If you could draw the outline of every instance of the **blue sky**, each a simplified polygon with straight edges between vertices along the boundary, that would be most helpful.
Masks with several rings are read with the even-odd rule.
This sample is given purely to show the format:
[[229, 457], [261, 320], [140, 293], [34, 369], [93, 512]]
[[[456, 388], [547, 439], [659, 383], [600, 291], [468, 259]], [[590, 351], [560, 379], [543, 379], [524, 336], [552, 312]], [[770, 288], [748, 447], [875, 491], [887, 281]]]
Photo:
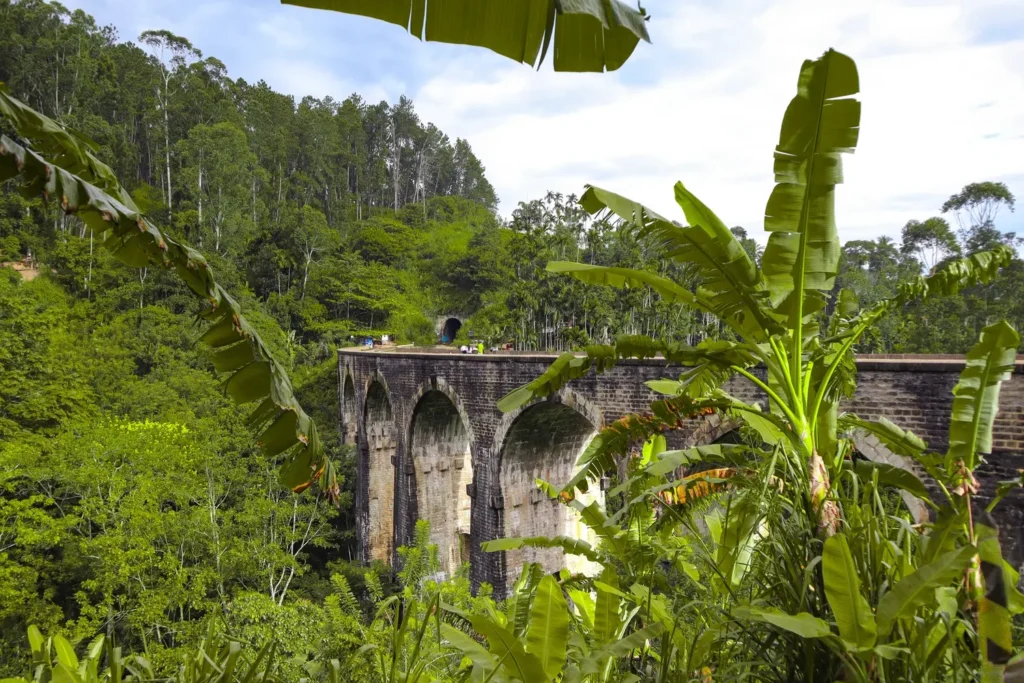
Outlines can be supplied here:
[[846, 183], [838, 189], [839, 230], [843, 240], [898, 234], [906, 220], [936, 215], [945, 198], [973, 180], [1002, 180], [1022, 201], [1019, 212], [999, 214], [998, 227], [1024, 234], [1024, 2], [1012, 0], [647, 0], [653, 45], [641, 44], [631, 61], [614, 74], [554, 74], [547, 64], [539, 73], [477, 48], [420, 43], [397, 27], [362, 18], [278, 4], [271, 0], [64, 0], [69, 7], [85, 9], [128, 41], [147, 29], [168, 29], [187, 37], [206, 54], [223, 60], [234, 77], [265, 81], [284, 93], [342, 98], [355, 91], [370, 101], [412, 96], [420, 115], [454, 137], [466, 137], [483, 161], [501, 199], [500, 213], [508, 215], [519, 201], [540, 197], [548, 190], [578, 194], [587, 182], [613, 189], [672, 216], [681, 214], [672, 199], [672, 184], [681, 179], [730, 225], [742, 225], [760, 239], [764, 203], [772, 187], [772, 155], [783, 110], [794, 92], [800, 62], [833, 47], [856, 58], [861, 73], [862, 131], [857, 154], [846, 159]]

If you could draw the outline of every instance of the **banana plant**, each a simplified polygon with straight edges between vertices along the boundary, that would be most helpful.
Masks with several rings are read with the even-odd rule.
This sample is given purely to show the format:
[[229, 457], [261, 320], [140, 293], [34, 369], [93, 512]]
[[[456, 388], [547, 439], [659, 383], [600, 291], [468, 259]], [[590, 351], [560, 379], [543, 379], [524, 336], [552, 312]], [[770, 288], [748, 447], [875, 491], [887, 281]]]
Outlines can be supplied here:
[[[625, 481], [608, 492], [609, 498], [621, 498], [623, 504], [611, 515], [599, 501], [586, 503], [540, 479], [536, 484], [550, 497], [571, 509], [597, 536], [597, 544], [568, 537], [527, 537], [498, 539], [481, 544], [486, 552], [500, 552], [524, 547], [553, 548], [584, 557], [599, 569], [592, 576], [570, 575], [563, 569], [561, 582], [571, 607], [573, 630], [564, 680], [613, 682], [622, 672], [622, 661], [633, 656], [648, 660], [652, 680], [671, 680], [674, 673], [698, 668], [707, 654], [706, 642], [694, 644], [687, 634], [695, 620], [707, 627], [717, 627], [724, 613], [713, 609], [697, 616], [674, 611], [667, 596], [685, 582], [691, 590], [720, 603], [739, 584], [749, 565], [765, 510], [758, 486], [744, 492], [736, 483], [755, 479], [744, 465], [746, 446], [716, 445], [667, 451], [665, 436], [657, 435], [646, 442], [640, 455], [628, 462]], [[524, 604], [540, 567], [526, 565], [507, 603], [512, 606]], [[690, 474], [681, 474], [687, 464], [713, 461], [727, 466]], [[514, 636], [522, 633], [523, 610], [510, 610], [507, 621]], [[694, 563], [701, 554], [715, 573], [711, 582], [703, 580]], [[712, 497], [717, 497], [719, 507], [708, 511]], [[696, 527], [701, 524], [711, 531], [703, 536]], [[681, 526], [691, 534], [676, 533]]]
[[[834, 192], [841, 179], [841, 154], [853, 152], [859, 132], [858, 74], [851, 58], [831, 50], [801, 67], [797, 91], [784, 116], [774, 164], [776, 185], [764, 210], [769, 242], [759, 268], [719, 218], [680, 182], [674, 192], [688, 225], [682, 226], [635, 202], [593, 186], [579, 200], [590, 213], [610, 212], [626, 230], [659, 246], [664, 256], [693, 267], [700, 283], [693, 292], [658, 274], [564, 262], [549, 263], [548, 269], [596, 285], [649, 288], [666, 299], [716, 316], [735, 338], [687, 346], [636, 336], [619, 337], [614, 344], [589, 346], [583, 355], [563, 354], [540, 377], [505, 396], [498, 405], [507, 412], [555, 392], [565, 384], [592, 371], [603, 372], [625, 358], [660, 358], [685, 370], [677, 377], [647, 383], [666, 398], [652, 403], [650, 414], [627, 416], [601, 430], [579, 458], [576, 475], [555, 493], [567, 498], [634, 458], [633, 446], [663, 431], [684, 428], [694, 418], [713, 411], [757, 434], [764, 447], [731, 453], [728, 476], [715, 478], [718, 491], [739, 487], [782, 502], [762, 532], [739, 520], [732, 531], [733, 549], [701, 565], [718, 578], [704, 582], [729, 594], [728, 599], [705, 602], [713, 607], [732, 605], [728, 620], [718, 626], [709, 623], [688, 652], [691, 666], [713, 660], [705, 653], [730, 650], [755, 624], [775, 632], [766, 639], [748, 637], [761, 657], [782, 632], [805, 641], [805, 675], [841, 675], [850, 680], [874, 680], [879, 671], [914, 672], [917, 681], [972, 676], [972, 662], [997, 681], [1010, 660], [1009, 617], [1016, 607], [1015, 574], [1001, 559], [996, 536], [973, 522], [974, 469], [989, 450], [1000, 381], [1008, 377], [1019, 338], [1005, 322], [988, 327], [969, 357], [956, 393], [947, 456], [931, 455], [921, 439], [889, 422], [839, 414], [838, 404], [856, 390], [853, 348], [872, 325], [902, 306], [992, 279], [1014, 254], [1006, 247], [978, 253], [902, 284], [894, 297], [861, 310], [853, 294], [835, 288], [840, 241], [835, 227]], [[925, 484], [909, 471], [852, 458], [852, 438], [858, 429], [872, 433], [895, 452], [917, 460], [937, 484], [951, 511], [923, 533], [886, 509], [882, 495], [893, 486], [934, 505]], [[785, 577], [741, 600], [731, 573], [735, 555], [760, 539], [761, 545], [752, 556], [763, 574]], [[664, 455], [643, 467], [643, 477], [710, 462], [721, 450]], [[640, 501], [683, 485], [690, 475], [657, 484], [634, 475], [627, 484]], [[751, 383], [762, 397], [761, 403], [746, 403], [723, 389], [732, 377]], [[677, 514], [670, 504], [648, 534]], [[974, 655], [963, 647], [973, 636], [980, 643]], [[746, 484], [735, 473], [754, 469]], [[821, 652], [832, 652], [836, 665], [820, 658]]]
[[641, 39], [650, 42], [646, 27], [647, 15], [641, 6], [635, 9], [618, 0], [483, 0], [472, 2], [448, 2], [415, 0], [282, 0], [283, 3], [370, 17], [400, 26], [418, 39], [483, 47], [515, 61], [540, 67], [550, 47], [554, 43], [554, 71], [599, 72], [616, 70], [626, 62]]
[[606, 568], [598, 581], [584, 582], [565, 571], [546, 575], [539, 564], [526, 563], [501, 613], [460, 615], [481, 638], [477, 639], [447, 624], [442, 624], [442, 633], [451, 645], [462, 651], [472, 681], [521, 681], [525, 683], [550, 681], [607, 682], [618, 680], [616, 663], [636, 652], [645, 652], [664, 629], [660, 622], [639, 627], [637, 616], [640, 610], [632, 604], [638, 599], [619, 590], [614, 570]]
[[[971, 497], [979, 488], [974, 472], [991, 448], [993, 422], [998, 409], [1000, 386], [1011, 374], [1020, 337], [1005, 321], [985, 327], [977, 344], [970, 350], [955, 393], [946, 455], [931, 454], [925, 441], [886, 420], [870, 421], [844, 414], [838, 421], [843, 428], [870, 431], [894, 452], [919, 463], [944, 498], [942, 512], [924, 534], [909, 527], [893, 533], [883, 531], [891, 519], [878, 496], [880, 482], [910, 491], [930, 502], [930, 494], [917, 477], [900, 469], [898, 475], [882, 466], [859, 468], [847, 459], [839, 476], [855, 494], [847, 494], [841, 505], [844, 531], [825, 539], [820, 559], [825, 599], [835, 624], [807, 612], [794, 614], [759, 606], [741, 606], [732, 612], [736, 620], [763, 622], [803, 638], [819, 640], [844, 659], [847, 680], [873, 680], [878, 671], [922, 681], [955, 680], [981, 672], [983, 681], [1002, 681], [1008, 669], [1020, 667], [1012, 658], [1011, 616], [1024, 612], [1024, 597], [1017, 591], [1018, 574], [1002, 557], [995, 523], [975, 523]], [[978, 650], [972, 655], [963, 651], [965, 641], [976, 640]]]
[[[563, 262], [549, 263], [548, 269], [586, 282], [621, 287], [648, 287], [669, 300], [716, 316], [735, 336], [736, 340], [710, 341], [691, 347], [635, 336], [621, 337], [612, 344], [586, 347], [584, 355], [562, 354], [541, 377], [511, 392], [498, 403], [506, 412], [559, 390], [565, 383], [594, 369], [603, 372], [624, 358], [660, 358], [688, 369], [678, 377], [648, 384], [669, 398], [652, 407], [652, 415], [631, 417], [602, 430], [581, 457], [577, 474], [564, 489], [581, 489], [602, 476], [633, 442], [704, 412], [718, 411], [751, 426], [770, 444], [779, 445], [815, 514], [822, 535], [835, 534], [840, 523], [831, 480], [840, 472], [844, 452], [838, 438], [838, 401], [852, 394], [855, 384], [854, 345], [879, 318], [913, 301], [954, 293], [960, 288], [992, 279], [1014, 254], [1004, 246], [953, 262], [937, 273], [902, 284], [896, 296], [860, 311], [851, 293], [834, 291], [840, 250], [834, 207], [835, 188], [842, 180], [842, 155], [854, 151], [860, 131], [859, 75], [852, 59], [831, 49], [816, 60], [805, 61], [800, 70], [796, 93], [785, 113], [774, 157], [775, 185], [765, 208], [765, 228], [770, 234], [760, 268], [750, 258], [722, 220], [680, 182], [675, 187], [675, 197], [689, 225], [681, 226], [634, 201], [591, 185], [579, 201], [592, 214], [609, 211], [630, 232], [659, 246], [663, 256], [694, 267], [699, 284], [694, 292], [661, 275], [627, 269]], [[728, 393], [722, 385], [735, 375], [754, 385], [763, 398], [762, 405], [746, 403]]]
[[259, 434], [258, 442], [268, 457], [285, 453], [280, 473], [282, 482], [297, 493], [316, 481], [335, 501], [340, 492], [335, 468], [322, 449], [315, 424], [300, 406], [286, 371], [243, 315], [240, 305], [216, 282], [211, 267], [201, 253], [162, 230], [143, 215], [111, 169], [94, 155], [97, 145], [87, 137], [35, 111], [17, 99], [0, 82], [0, 118], [17, 132], [18, 141], [0, 133], [0, 182], [16, 179], [23, 196], [57, 200], [64, 213], [78, 217], [116, 259], [134, 268], [154, 266], [174, 271], [195, 296], [207, 304], [200, 317], [211, 323], [200, 339], [213, 350], [212, 361], [217, 372], [229, 373], [224, 383], [224, 392], [239, 404], [259, 402], [247, 422]]

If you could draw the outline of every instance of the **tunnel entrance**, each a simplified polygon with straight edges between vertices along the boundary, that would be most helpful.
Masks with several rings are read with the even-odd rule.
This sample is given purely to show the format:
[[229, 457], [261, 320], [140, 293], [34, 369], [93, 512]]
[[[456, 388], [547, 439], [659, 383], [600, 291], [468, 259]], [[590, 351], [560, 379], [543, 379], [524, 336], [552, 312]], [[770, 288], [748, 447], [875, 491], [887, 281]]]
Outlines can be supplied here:
[[[576, 511], [548, 497], [535, 486], [538, 478], [560, 487], [573, 477], [577, 458], [596, 433], [595, 425], [570, 407], [559, 403], [545, 402], [530, 407], [513, 422], [502, 446], [500, 479], [504, 505], [504, 537], [556, 536], [563, 535], [595, 542], [595, 535], [582, 522]], [[566, 555], [558, 548], [524, 548], [505, 553], [507, 586], [513, 585], [525, 562], [539, 562], [548, 573], [566, 567], [575, 572], [587, 572], [590, 564], [578, 556]], [[588, 500], [579, 499], [586, 505], [603, 495], [592, 487]]]
[[390, 562], [392, 558], [394, 527], [394, 471], [393, 458], [396, 453], [396, 442], [393, 410], [385, 388], [380, 382], [374, 381], [368, 389], [364, 412], [364, 430], [366, 435], [368, 450], [368, 524], [366, 544], [368, 551], [368, 559]]
[[411, 427], [410, 452], [415, 469], [418, 517], [430, 522], [431, 542], [437, 545], [441, 570], [451, 577], [462, 563], [469, 561], [468, 551], [471, 517], [471, 502], [466, 488], [473, 480], [469, 435], [465, 424], [452, 400], [443, 391], [431, 390], [421, 398], [415, 409]]
[[442, 328], [441, 335], [441, 342], [445, 344], [453, 343], [462, 325], [461, 321], [455, 318], [448, 318], [445, 322]]
[[351, 374], [345, 372], [342, 391], [341, 418], [341, 438], [343, 444], [355, 445], [357, 442], [357, 428], [356, 399], [354, 385]]

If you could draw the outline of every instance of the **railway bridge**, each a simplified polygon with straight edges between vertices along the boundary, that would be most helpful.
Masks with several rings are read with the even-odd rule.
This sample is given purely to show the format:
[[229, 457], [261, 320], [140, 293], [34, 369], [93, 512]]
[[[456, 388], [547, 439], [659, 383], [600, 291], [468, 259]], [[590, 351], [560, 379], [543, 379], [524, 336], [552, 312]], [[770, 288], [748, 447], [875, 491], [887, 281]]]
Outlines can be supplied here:
[[[559, 486], [570, 478], [578, 455], [598, 429], [626, 414], [645, 411], [656, 395], [643, 384], [647, 380], [678, 376], [679, 371], [658, 360], [623, 361], [609, 371], [572, 381], [557, 394], [504, 415], [494, 405], [507, 392], [541, 375], [555, 356], [506, 353], [471, 355], [417, 349], [378, 351], [343, 349], [339, 351], [340, 423], [344, 442], [356, 445], [358, 457], [356, 499], [357, 533], [364, 560], [394, 561], [396, 548], [411, 541], [417, 519], [428, 519], [444, 573], [450, 573], [468, 561], [474, 588], [486, 580], [502, 595], [524, 560], [539, 561], [553, 570], [564, 561], [558, 549], [525, 549], [503, 553], [484, 553], [479, 543], [501, 537], [563, 534], [578, 537], [587, 532], [567, 509], [542, 495], [533, 482], [539, 477]], [[868, 418], [886, 417], [924, 438], [932, 449], [945, 450], [953, 388], [964, 365], [962, 356], [859, 356], [857, 393], [843, 408]], [[994, 492], [996, 481], [1015, 477], [1024, 462], [1024, 367], [1019, 363], [1011, 381], [1004, 383], [990, 460], [980, 477], [984, 492]], [[1000, 519], [1007, 557], [1019, 566], [1024, 558], [1024, 500], [1024, 496], [1004, 502]], [[679, 437], [681, 447], [711, 443], [725, 436], [733, 427], [714, 414], [697, 419]], [[864, 455], [906, 465], [875, 440], [856, 444]], [[759, 399], [750, 384], [738, 381], [725, 387], [746, 401]]]

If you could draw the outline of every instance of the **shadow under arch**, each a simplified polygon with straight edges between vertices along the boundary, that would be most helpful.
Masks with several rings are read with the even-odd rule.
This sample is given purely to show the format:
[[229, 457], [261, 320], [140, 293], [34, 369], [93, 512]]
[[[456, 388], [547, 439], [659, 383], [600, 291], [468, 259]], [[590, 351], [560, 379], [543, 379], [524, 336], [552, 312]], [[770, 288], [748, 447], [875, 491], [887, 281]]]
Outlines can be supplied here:
[[[567, 536], [596, 542], [595, 534], [581, 521], [577, 512], [558, 501], [551, 499], [535, 485], [538, 478], [560, 487], [574, 475], [577, 459], [603, 424], [600, 413], [572, 391], [564, 391], [512, 413], [496, 434], [498, 449], [498, 480], [500, 484], [502, 506], [498, 532], [502, 537]], [[589, 563], [577, 556], [564, 554], [559, 548], [522, 548], [504, 552], [506, 589], [514, 583], [525, 562], [537, 562], [548, 572], [566, 567], [575, 572], [590, 572]], [[588, 495], [594, 500], [603, 500], [603, 493], [592, 486]], [[578, 497], [585, 504], [591, 502]]]
[[472, 516], [472, 502], [468, 490], [473, 481], [473, 465], [471, 452], [472, 432], [467, 416], [457, 397], [443, 380], [434, 377], [417, 391], [407, 442], [415, 479], [416, 517], [430, 522], [430, 541], [437, 545], [441, 569], [448, 576], [452, 576], [461, 564], [470, 560], [470, 539]]
[[367, 454], [367, 525], [365, 546], [369, 560], [378, 560], [390, 563], [394, 547], [394, 502], [395, 478], [394, 459], [397, 449], [397, 444], [394, 413], [386, 385], [381, 377], [375, 373], [367, 387], [363, 415], [363, 431], [366, 436]]

